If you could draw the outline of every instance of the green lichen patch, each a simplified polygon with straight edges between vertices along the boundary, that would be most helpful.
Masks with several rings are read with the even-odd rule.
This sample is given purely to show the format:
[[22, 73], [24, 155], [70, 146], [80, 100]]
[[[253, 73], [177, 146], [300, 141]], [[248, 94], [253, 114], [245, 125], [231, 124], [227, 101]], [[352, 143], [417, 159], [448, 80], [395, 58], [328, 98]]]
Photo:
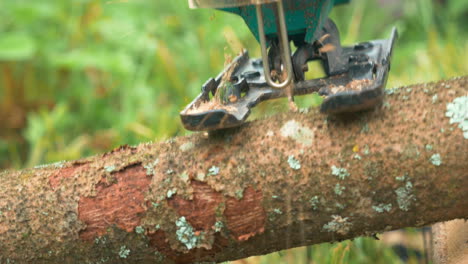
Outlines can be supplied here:
[[404, 187], [399, 187], [395, 192], [397, 196], [397, 202], [400, 209], [404, 211], [408, 211], [410, 206], [416, 199], [415, 195], [413, 193], [413, 186], [411, 182], [407, 181]]
[[103, 244], [103, 245], [107, 243], [107, 238], [104, 236], [99, 236], [94, 239], [94, 242], [97, 246], [99, 244]]
[[154, 160], [154, 161], [147, 164], [144, 164], [143, 166], [146, 170], [146, 175], [149, 176], [154, 176], [155, 172], [154, 167], [159, 163], [159, 159], [158, 159]]
[[64, 168], [65, 166], [66, 161], [62, 160], [64, 161], [60, 161], [48, 164], [37, 165], [32, 168], [36, 169], [53, 168], [57, 169]]
[[344, 186], [342, 186], [338, 183], [337, 183], [334, 188], [334, 191], [336, 195], [340, 196], [344, 193], [342, 192], [347, 188]]
[[426, 150], [429, 151], [433, 150], [433, 146], [429, 144], [426, 144], [425, 147]]
[[398, 181], [403, 182], [407, 180], [408, 178], [408, 174], [405, 173], [403, 176], [397, 176], [394, 178]]
[[442, 160], [440, 154], [436, 153], [431, 156], [430, 161], [433, 165], [438, 166], [440, 166], [442, 164]]
[[190, 150], [194, 148], [195, 145], [191, 142], [187, 142], [183, 144], [178, 148], [183, 152], [185, 152]]
[[185, 171], [183, 172], [179, 175], [179, 177], [182, 181], [186, 181], [185, 182], [189, 180], [189, 176], [187, 172]]
[[235, 191], [235, 195], [236, 199], [241, 200], [243, 198], [244, 194], [244, 190], [243, 189], [239, 189]]
[[282, 210], [278, 208], [276, 208], [272, 211], [275, 213], [280, 215], [283, 214]]
[[328, 232], [332, 232], [344, 235], [348, 234], [352, 225], [349, 221], [348, 217], [344, 217], [337, 215], [332, 215], [332, 221], [328, 222], [327, 224], [323, 225], [322, 230]]
[[369, 155], [370, 153], [370, 149], [368, 145], [366, 144], [364, 147], [363, 153], [365, 154], [363, 155]]
[[390, 212], [392, 208], [392, 204], [391, 203], [385, 204], [381, 203], [381, 204], [374, 206], [372, 206], [372, 209], [377, 212], [380, 213], [386, 212]]
[[214, 231], [217, 232], [221, 232], [224, 227], [224, 223], [221, 221], [216, 221], [213, 227]]
[[146, 175], [149, 176], [153, 176], [154, 174], [154, 169], [152, 165], [147, 164], [147, 165], [142, 166], [146, 169]]
[[135, 232], [138, 234], [142, 234], [146, 231], [145, 230], [142, 226], [136, 226], [135, 228]]
[[155, 251], [154, 254], [156, 257], [156, 261], [157, 261], [161, 262], [165, 260], [165, 255], [164, 255], [160, 252], [159, 251]]
[[401, 89], [399, 88], [392, 88], [388, 89], [385, 89], [385, 93], [389, 95], [396, 94], [400, 93]]
[[383, 108], [386, 109], [390, 109], [391, 108], [391, 104], [387, 101], [386, 100], [383, 104]]
[[433, 95], [432, 99], [432, 103], [435, 104], [436, 103], [438, 99], [438, 95], [436, 94], [434, 95]]
[[173, 189], [169, 189], [167, 192], [166, 198], [167, 196], [167, 198], [171, 198], [173, 195], [177, 193], [177, 189], [175, 188], [171, 188]]
[[343, 203], [336, 202], [335, 205], [338, 209], [342, 210], [346, 208], [346, 205], [342, 204]]
[[320, 203], [319, 196], [316, 195], [312, 197], [309, 201], [310, 204], [313, 210], [317, 210], [319, 207]]
[[332, 175], [333, 175], [339, 178], [340, 180], [344, 180], [345, 178], [350, 176], [350, 173], [344, 168], [339, 168], [333, 165], [331, 169], [332, 169]]
[[120, 247], [120, 249], [118, 253], [119, 257], [125, 259], [129, 256], [130, 252], [130, 249], [129, 249], [124, 245]]
[[176, 230], [177, 239], [186, 246], [186, 248], [190, 250], [191, 249], [196, 247], [199, 242], [199, 238], [200, 237], [195, 234], [194, 229], [187, 221], [184, 217], [180, 217], [177, 221], [176, 219], [177, 232]]
[[447, 103], [446, 117], [450, 118], [450, 124], [454, 124], [457, 123], [459, 128], [462, 129], [463, 135], [465, 139], [468, 139], [468, 96], [463, 96], [455, 98], [451, 103]]
[[293, 155], [289, 155], [287, 160], [290, 167], [295, 170], [299, 170], [301, 168], [301, 164], [300, 164], [299, 160], [296, 159]]
[[301, 125], [301, 124], [294, 120], [290, 120], [284, 124], [280, 130], [280, 132], [282, 136], [287, 138], [291, 138], [297, 142], [305, 146], [311, 146], [313, 142], [314, 136], [314, 132], [309, 128]]
[[206, 175], [211, 176], [213, 176], [218, 175], [220, 170], [219, 167], [213, 166], [208, 170], [208, 174]]
[[115, 171], [116, 170], [116, 166], [114, 165], [108, 165], [104, 167], [105, 171], [109, 173], [111, 173]]

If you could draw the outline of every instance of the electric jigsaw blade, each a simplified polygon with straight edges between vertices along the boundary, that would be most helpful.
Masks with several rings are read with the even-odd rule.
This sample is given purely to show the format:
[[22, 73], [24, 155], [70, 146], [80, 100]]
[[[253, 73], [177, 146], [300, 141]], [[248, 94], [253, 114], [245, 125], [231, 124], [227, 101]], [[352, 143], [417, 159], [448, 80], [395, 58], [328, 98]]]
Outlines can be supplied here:
[[[382, 101], [384, 94], [384, 89], [390, 67], [390, 60], [394, 44], [397, 37], [397, 32], [394, 28], [389, 39], [385, 40], [377, 40], [361, 43], [348, 47], [343, 47], [342, 57], [347, 61], [345, 72], [317, 79], [298, 81], [294, 82], [293, 96], [302, 95], [317, 92], [322, 95], [326, 96], [320, 108], [321, 113], [333, 114], [365, 110], [373, 107]], [[272, 88], [266, 83], [263, 70], [262, 59], [251, 59], [246, 50], [232, 61], [235, 66], [230, 77], [232, 85], [226, 96], [236, 97], [235, 101], [229, 101], [224, 104], [214, 104], [210, 107], [205, 105], [211, 103], [210, 96], [213, 98], [222, 79], [227, 70], [222, 71], [216, 78], [210, 78], [202, 87], [201, 94], [194, 99], [180, 114], [183, 125], [186, 129], [196, 131], [214, 130], [239, 126], [245, 122], [253, 107], [262, 101], [288, 96], [285, 89]], [[229, 69], [233, 65], [229, 65], [225, 68]]]
[[[183, 125], [186, 129], [195, 131], [214, 130], [240, 126], [245, 122], [253, 107], [263, 101], [287, 96], [291, 105], [294, 96], [317, 92], [325, 97], [320, 109], [322, 113], [335, 114], [365, 110], [374, 107], [382, 101], [394, 43], [397, 37], [397, 32], [394, 28], [389, 39], [369, 41], [342, 48], [337, 27], [327, 16], [334, 5], [345, 3], [350, 0], [198, 0], [189, 0], [189, 4], [192, 8], [199, 7], [212, 7], [240, 15], [259, 42], [263, 57], [259, 59], [251, 59], [245, 50], [215, 78], [210, 78], [202, 87], [202, 91], [180, 114]], [[314, 60], [320, 60], [328, 77], [310, 80], [306, 80], [304, 73], [307, 69], [307, 63]], [[297, 49], [292, 55], [288, 44], [292, 41], [296, 45]]]

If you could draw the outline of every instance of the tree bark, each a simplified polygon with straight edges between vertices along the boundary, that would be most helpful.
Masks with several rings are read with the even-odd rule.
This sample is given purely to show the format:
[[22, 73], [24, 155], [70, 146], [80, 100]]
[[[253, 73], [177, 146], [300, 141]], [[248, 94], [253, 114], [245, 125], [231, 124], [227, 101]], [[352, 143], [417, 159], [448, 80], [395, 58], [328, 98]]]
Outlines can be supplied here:
[[458, 218], [468, 219], [468, 136], [463, 134], [464, 124], [451, 124], [447, 113], [462, 114], [468, 106], [446, 107], [468, 96], [468, 76], [446, 81], [389, 90], [383, 105], [374, 111], [338, 117], [324, 116], [313, 109], [306, 113], [284, 113], [234, 129], [212, 133], [198, 133], [157, 143], [146, 143], [135, 147], [123, 146], [108, 153], [76, 161], [62, 162], [19, 171], [0, 172], [0, 263], [183, 263], [233, 260], [299, 246], [342, 240], [407, 227], [418, 227]]

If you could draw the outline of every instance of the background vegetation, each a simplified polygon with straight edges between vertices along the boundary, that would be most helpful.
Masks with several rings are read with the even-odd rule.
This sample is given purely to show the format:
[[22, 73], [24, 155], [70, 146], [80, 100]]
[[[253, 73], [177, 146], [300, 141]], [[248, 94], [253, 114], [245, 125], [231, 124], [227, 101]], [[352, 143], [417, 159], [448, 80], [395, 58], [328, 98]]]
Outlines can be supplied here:
[[[179, 122], [178, 112], [199, 93], [201, 85], [207, 78], [217, 75], [223, 66], [225, 53], [234, 54], [246, 47], [253, 56], [260, 56], [258, 45], [240, 18], [214, 10], [189, 10], [185, 1], [126, 0], [107, 1], [89, 0], [51, 0], [45, 1], [11, 0], [0, 2], [0, 169], [28, 167], [44, 163], [78, 158], [105, 151], [122, 144], [133, 144], [187, 134]], [[349, 5], [335, 8], [332, 15], [342, 34], [342, 41], [346, 43], [388, 37], [392, 26], [397, 26], [400, 34], [394, 55], [388, 87], [431, 81], [468, 73], [468, 2], [456, 0], [373, 1], [355, 0]], [[313, 259], [314, 263], [396, 263], [395, 254], [386, 246], [371, 239], [358, 239], [353, 242], [320, 245], [242, 261], [239, 263], [307, 263]], [[271, 104], [260, 106], [254, 116], [261, 117], [287, 108], [282, 100]], [[320, 103], [319, 96], [307, 96], [298, 101], [302, 108]]]

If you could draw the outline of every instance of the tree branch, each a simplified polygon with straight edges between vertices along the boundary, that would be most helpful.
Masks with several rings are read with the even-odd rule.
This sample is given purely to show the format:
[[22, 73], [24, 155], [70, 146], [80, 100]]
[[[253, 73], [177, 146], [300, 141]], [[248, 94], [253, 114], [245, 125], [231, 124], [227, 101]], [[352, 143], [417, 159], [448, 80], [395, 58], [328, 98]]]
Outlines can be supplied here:
[[[468, 140], [458, 124], [449, 124], [447, 104], [468, 94], [468, 76], [439, 83], [419, 85], [390, 90], [382, 107], [374, 111], [341, 117], [328, 117], [312, 110], [308, 113], [284, 113], [262, 120], [249, 123], [240, 128], [210, 134], [198, 133], [160, 143], [142, 144], [136, 147], [124, 146], [105, 154], [76, 161], [58, 163], [20, 171], [8, 171], [0, 174], [0, 257], [0, 262], [21, 263], [188, 263], [198, 261], [222, 261], [242, 258], [299, 246], [346, 239], [406, 227], [422, 226], [457, 218], [468, 218]], [[465, 104], [449, 111], [456, 114], [467, 109]]]

